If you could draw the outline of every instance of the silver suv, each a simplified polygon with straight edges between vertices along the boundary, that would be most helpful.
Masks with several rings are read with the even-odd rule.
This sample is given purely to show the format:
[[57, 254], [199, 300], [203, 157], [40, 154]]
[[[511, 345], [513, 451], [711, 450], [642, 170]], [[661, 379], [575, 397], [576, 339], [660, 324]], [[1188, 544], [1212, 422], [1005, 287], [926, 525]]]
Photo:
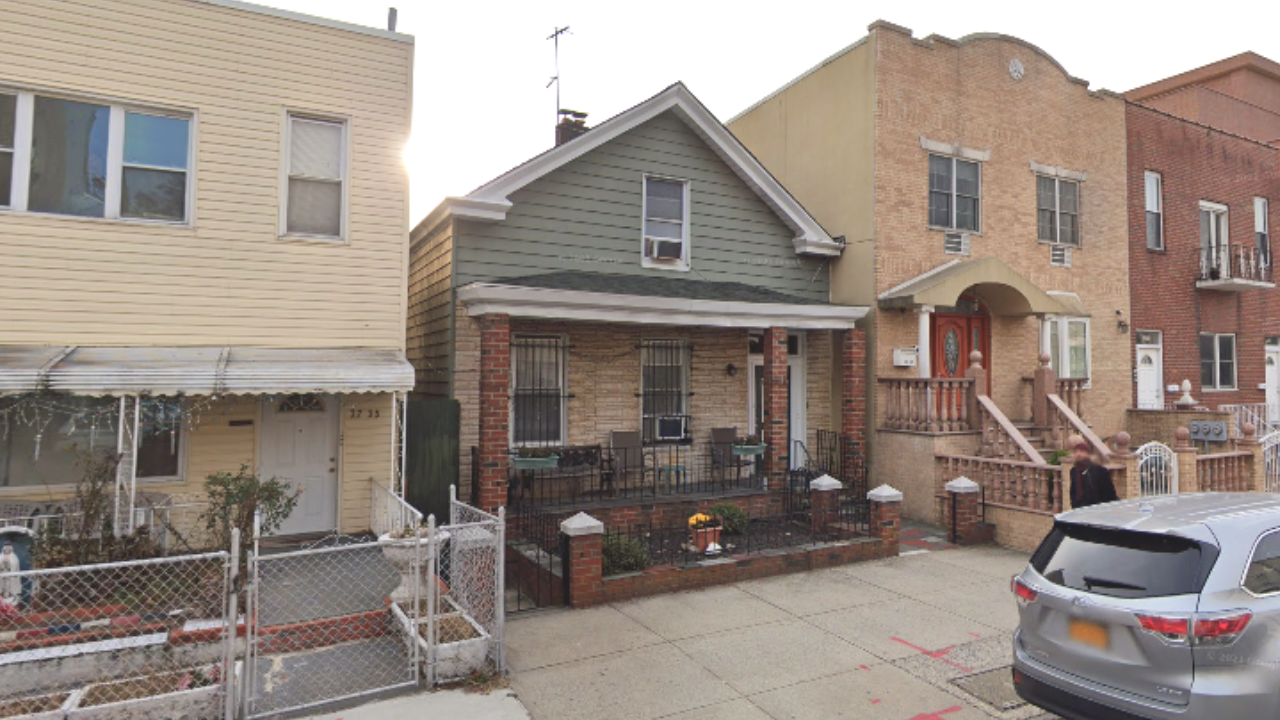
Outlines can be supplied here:
[[1099, 505], [1058, 515], [1053, 529], [1011, 585], [1019, 605], [1020, 623], [1013, 640], [1013, 680], [1021, 698], [1064, 717], [1082, 720], [1280, 718], [1280, 494], [1208, 493], [1154, 497]]

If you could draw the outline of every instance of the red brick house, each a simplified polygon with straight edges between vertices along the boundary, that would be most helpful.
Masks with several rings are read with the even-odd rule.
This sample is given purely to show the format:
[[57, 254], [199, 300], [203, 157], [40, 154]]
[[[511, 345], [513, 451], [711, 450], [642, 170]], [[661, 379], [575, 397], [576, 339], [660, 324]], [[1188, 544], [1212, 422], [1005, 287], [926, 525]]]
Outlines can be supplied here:
[[1133, 398], [1136, 409], [1158, 409], [1179, 399], [1182, 380], [1191, 380], [1193, 397], [1204, 407], [1237, 411], [1239, 420], [1259, 424], [1280, 415], [1280, 349], [1280, 292], [1275, 289], [1271, 230], [1278, 218], [1276, 204], [1280, 197], [1280, 148], [1269, 142], [1280, 136], [1280, 65], [1248, 53], [1127, 93], [1128, 174], [1131, 292], [1135, 372]]

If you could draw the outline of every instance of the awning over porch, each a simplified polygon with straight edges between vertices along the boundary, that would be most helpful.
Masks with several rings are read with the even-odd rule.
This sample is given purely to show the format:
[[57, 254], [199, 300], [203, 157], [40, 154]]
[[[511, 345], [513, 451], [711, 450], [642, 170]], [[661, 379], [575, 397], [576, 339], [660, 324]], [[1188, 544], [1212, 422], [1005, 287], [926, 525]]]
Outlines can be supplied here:
[[1015, 271], [1000, 259], [991, 257], [965, 261], [956, 260], [925, 273], [881, 294], [878, 305], [882, 308], [949, 307], [957, 305], [963, 293], [972, 289], [987, 303], [992, 314], [1009, 316], [1070, 314], [1068, 308], [1042, 289]]
[[628, 275], [567, 271], [512, 279], [491, 283], [471, 283], [457, 290], [460, 301], [472, 316], [499, 313], [515, 317], [684, 326], [813, 329], [849, 329], [869, 311], [866, 307], [838, 305], [745, 284], [647, 275]]
[[235, 347], [88, 347], [0, 346], [0, 395], [45, 391], [94, 396], [125, 395], [167, 395], [266, 394], [302, 392], [357, 393], [411, 391], [414, 384], [414, 370], [399, 350], [359, 348], [286, 349]]

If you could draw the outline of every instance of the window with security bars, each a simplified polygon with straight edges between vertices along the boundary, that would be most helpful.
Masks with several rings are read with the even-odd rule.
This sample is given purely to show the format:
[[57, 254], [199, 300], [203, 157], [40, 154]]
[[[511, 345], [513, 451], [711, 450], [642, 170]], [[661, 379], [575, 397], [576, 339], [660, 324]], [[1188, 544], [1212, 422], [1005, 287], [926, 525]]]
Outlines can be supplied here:
[[1038, 239], [1043, 242], [1060, 243], [1079, 247], [1080, 243], [1079, 217], [1080, 213], [1079, 194], [1079, 182], [1046, 176], [1037, 176], [1037, 209]]
[[689, 380], [691, 361], [691, 347], [686, 340], [646, 340], [641, 343], [643, 437], [645, 442], [681, 442], [691, 439], [689, 409]]
[[517, 446], [553, 446], [566, 444], [566, 358], [568, 346], [564, 338], [557, 336], [518, 336], [513, 337], [511, 347], [512, 369], [512, 402], [511, 435], [512, 443]]

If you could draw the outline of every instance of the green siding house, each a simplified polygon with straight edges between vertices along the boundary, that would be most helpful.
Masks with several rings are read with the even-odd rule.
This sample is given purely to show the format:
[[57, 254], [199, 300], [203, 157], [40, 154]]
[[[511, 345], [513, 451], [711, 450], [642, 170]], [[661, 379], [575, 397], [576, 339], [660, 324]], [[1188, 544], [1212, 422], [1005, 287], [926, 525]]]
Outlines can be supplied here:
[[533, 495], [542, 503], [585, 503], [644, 493], [662, 495], [754, 488], [806, 459], [824, 431], [847, 432], [862, 419], [849, 417], [862, 402], [843, 395], [861, 391], [861, 336], [855, 325], [867, 308], [830, 304], [829, 263], [843, 252], [843, 240], [828, 233], [681, 83], [593, 128], [570, 118], [557, 127], [560, 144], [468, 194], [446, 199], [412, 231], [407, 345], [419, 396], [454, 398], [460, 403], [464, 474], [481, 503], [492, 507]]

